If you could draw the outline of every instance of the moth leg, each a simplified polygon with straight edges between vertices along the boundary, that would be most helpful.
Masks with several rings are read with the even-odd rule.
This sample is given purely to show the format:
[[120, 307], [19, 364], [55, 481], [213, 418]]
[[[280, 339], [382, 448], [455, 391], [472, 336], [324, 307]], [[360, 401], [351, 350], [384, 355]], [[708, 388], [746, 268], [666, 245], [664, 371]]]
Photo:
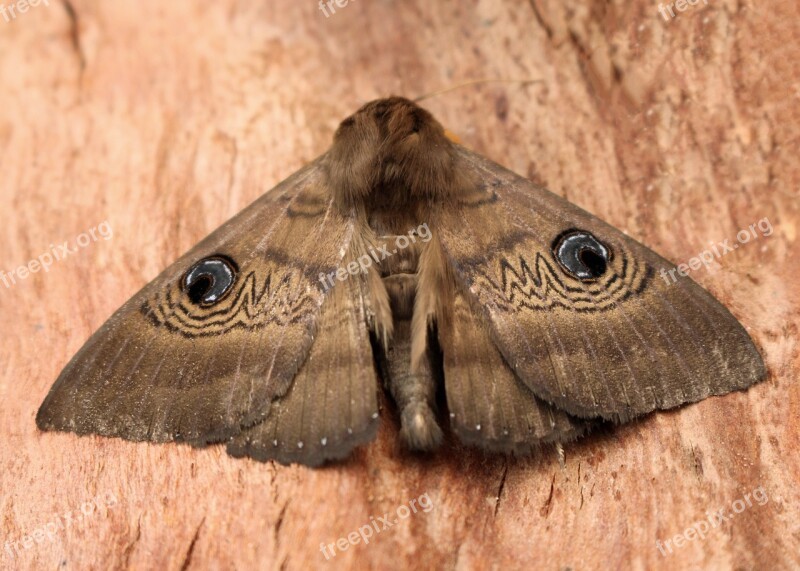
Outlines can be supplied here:
[[380, 341], [383, 348], [387, 350], [394, 333], [394, 327], [390, 302], [389, 295], [378, 273], [374, 270], [370, 270], [367, 277], [367, 290], [369, 293], [365, 300], [365, 304], [367, 311], [367, 319], [370, 330], [373, 331]]
[[416, 293], [413, 301], [412, 324], [411, 370], [416, 370], [429, 351], [430, 341], [428, 337], [428, 332], [433, 324], [442, 320], [445, 314], [444, 308], [449, 306], [454, 289], [454, 282], [439, 239], [434, 235], [432, 240], [425, 245], [420, 256], [417, 276]]
[[368, 325], [371, 331], [375, 334], [384, 350], [388, 350], [389, 345], [393, 335], [393, 322], [391, 306], [388, 293], [381, 278], [380, 269], [380, 263], [376, 254], [377, 239], [367, 225], [363, 225], [354, 235], [348, 260], [348, 268], [352, 264], [357, 265], [364, 277], [358, 276], [366, 285], [368, 294], [364, 300]]
[[437, 382], [430, 349], [419, 359], [416, 367], [410, 367], [413, 336], [412, 318], [417, 277], [410, 274], [397, 274], [383, 279], [392, 304], [392, 311], [395, 318], [393, 340], [386, 354], [387, 364], [385, 372], [387, 387], [400, 412], [401, 422], [401, 439], [411, 450], [428, 451], [437, 449], [443, 440], [443, 433], [436, 419], [436, 396]]

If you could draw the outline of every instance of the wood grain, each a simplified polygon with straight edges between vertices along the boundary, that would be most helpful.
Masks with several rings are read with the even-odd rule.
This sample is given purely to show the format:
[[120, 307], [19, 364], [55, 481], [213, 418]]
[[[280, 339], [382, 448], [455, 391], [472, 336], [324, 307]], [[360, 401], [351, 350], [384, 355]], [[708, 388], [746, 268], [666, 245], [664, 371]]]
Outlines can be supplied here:
[[[0, 267], [6, 274], [107, 220], [114, 237], [98, 238], [48, 269], [0, 286], [0, 315], [6, 330], [0, 348], [0, 567], [15, 569], [767, 569], [800, 568], [800, 390], [799, 386], [797, 232], [800, 219], [800, 100], [800, 5], [790, 0], [765, 3], [743, 0], [697, 2], [666, 22], [653, 1], [409, 2], [353, 0], [327, 19], [315, 2], [50, 0], [0, 23]], [[720, 299], [749, 329], [765, 357], [771, 377], [756, 388], [601, 431], [566, 449], [563, 464], [551, 448], [530, 459], [504, 459], [451, 446], [432, 459], [406, 455], [396, 444], [398, 423], [385, 406], [378, 440], [345, 464], [317, 470], [231, 459], [220, 446], [204, 450], [36, 431], [34, 413], [62, 367], [109, 315], [161, 269], [241, 208], [327, 148], [337, 123], [364, 101], [392, 93], [413, 96], [476, 78], [542, 79], [536, 84], [501, 83], [464, 87], [424, 103], [467, 146], [536, 180], [681, 263], [766, 217], [774, 228], [691, 275]], [[328, 560], [319, 549], [424, 495], [433, 504]], [[662, 554], [656, 546], [720, 509], [728, 511], [760, 486], [769, 498], [763, 506], [755, 502], [727, 522]]]

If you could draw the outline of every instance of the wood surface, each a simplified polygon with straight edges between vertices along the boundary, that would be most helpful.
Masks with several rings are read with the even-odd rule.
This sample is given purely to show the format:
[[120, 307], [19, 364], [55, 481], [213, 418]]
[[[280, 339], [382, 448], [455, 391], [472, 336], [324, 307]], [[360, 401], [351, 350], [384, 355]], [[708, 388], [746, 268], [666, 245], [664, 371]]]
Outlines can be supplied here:
[[[0, 24], [0, 270], [8, 273], [107, 221], [114, 236], [96, 239], [52, 266], [0, 287], [0, 569], [800, 569], [800, 388], [798, 384], [799, 257], [800, 5], [794, 1], [701, 0], [666, 21], [654, 1], [426, 1], [352, 0], [327, 18], [314, 2], [100, 0], [48, 0]], [[339, 121], [368, 100], [393, 93], [413, 97], [477, 78], [539, 79], [541, 84], [495, 83], [463, 87], [423, 103], [467, 146], [546, 186], [625, 231], [678, 264], [766, 218], [774, 229], [690, 274], [724, 303], [751, 332], [771, 372], [767, 381], [749, 390], [599, 431], [559, 453], [548, 447], [531, 459], [507, 459], [450, 445], [430, 459], [404, 453], [397, 445], [398, 421], [385, 405], [378, 440], [345, 463], [317, 470], [231, 459], [220, 446], [202, 450], [36, 431], [35, 412], [64, 364], [115, 309], [183, 252], [262, 193], [325, 150]], [[392, 526], [326, 560], [320, 549], [425, 495], [433, 504]], [[721, 508], [728, 514], [759, 488], [767, 495], [706, 534], [675, 545], [674, 537]], [[671, 552], [656, 547], [671, 538]]]

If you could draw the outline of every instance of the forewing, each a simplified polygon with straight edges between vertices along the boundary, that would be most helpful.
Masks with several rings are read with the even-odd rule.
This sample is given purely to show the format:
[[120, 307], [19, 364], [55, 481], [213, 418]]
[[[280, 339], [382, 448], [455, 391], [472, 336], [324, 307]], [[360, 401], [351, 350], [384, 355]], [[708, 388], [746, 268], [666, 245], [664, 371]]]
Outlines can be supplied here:
[[[463, 196], [460, 207], [443, 212], [436, 227], [457, 279], [491, 324], [492, 336], [505, 359], [524, 383], [539, 397], [574, 415], [622, 420], [657, 409], [663, 409], [744, 388], [764, 378], [765, 366], [750, 337], [726, 308], [686, 276], [667, 283], [660, 271], [674, 269], [672, 264], [618, 230], [563, 199], [475, 153], [459, 147], [459, 160], [477, 184], [472, 194]], [[571, 277], [555, 260], [553, 246], [559, 236], [573, 229], [588, 231], [609, 248], [613, 255], [604, 274], [590, 284]]]
[[[271, 190], [186, 253], [114, 313], [65, 367], [38, 412], [37, 425], [44, 430], [61, 430], [154, 441], [183, 440], [199, 445], [229, 437], [264, 418], [271, 400], [285, 392], [308, 353], [326, 294], [318, 275], [335, 269], [342, 258], [352, 232], [352, 222], [333, 211], [320, 158]], [[182, 275], [196, 262], [213, 255], [227, 256], [239, 268], [231, 291], [222, 300], [208, 308], [194, 304], [181, 286]]]
[[312, 466], [348, 456], [355, 447], [374, 439], [378, 426], [377, 380], [365, 311], [365, 287], [360, 276], [351, 276], [348, 280], [336, 283], [322, 310], [319, 327], [309, 355], [288, 391], [271, 405], [268, 416], [262, 423], [245, 430], [228, 445], [228, 452], [235, 457], [248, 456], [261, 461], [273, 459], [285, 464], [294, 462]]

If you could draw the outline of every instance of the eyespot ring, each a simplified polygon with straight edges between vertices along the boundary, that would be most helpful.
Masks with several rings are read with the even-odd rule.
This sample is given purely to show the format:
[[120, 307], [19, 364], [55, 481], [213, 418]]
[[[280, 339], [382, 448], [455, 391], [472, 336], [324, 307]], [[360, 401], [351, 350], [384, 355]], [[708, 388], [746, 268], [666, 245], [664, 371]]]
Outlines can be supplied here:
[[612, 258], [612, 250], [601, 242], [592, 233], [582, 230], [574, 229], [561, 234], [555, 241], [553, 247], [553, 254], [561, 269], [574, 278], [583, 282], [590, 282], [595, 281], [607, 272], [609, 264]]
[[235, 282], [238, 273], [238, 269], [232, 260], [222, 255], [215, 255], [203, 259], [195, 263], [185, 274], [181, 282], [183, 290], [194, 304], [203, 307], [211, 306], [219, 302], [228, 294]]

